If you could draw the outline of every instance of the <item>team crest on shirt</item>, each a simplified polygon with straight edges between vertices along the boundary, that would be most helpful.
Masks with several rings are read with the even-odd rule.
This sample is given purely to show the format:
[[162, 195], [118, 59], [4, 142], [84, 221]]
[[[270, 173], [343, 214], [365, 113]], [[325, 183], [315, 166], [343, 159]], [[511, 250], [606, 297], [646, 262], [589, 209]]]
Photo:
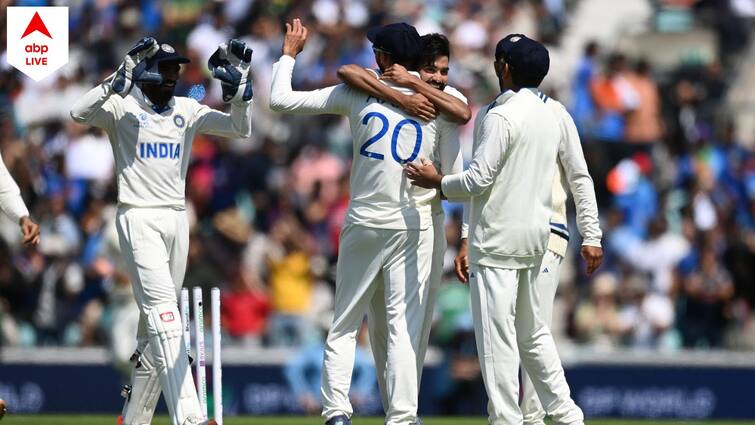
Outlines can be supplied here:
[[148, 118], [148, 116], [146, 113], [142, 112], [136, 117], [138, 122], [132, 123], [133, 127], [138, 128], [148, 128], [150, 125]]
[[183, 128], [185, 125], [185, 119], [182, 115], [178, 114], [176, 114], [175, 116], [174, 114], [173, 120], [174, 124], [179, 128]]

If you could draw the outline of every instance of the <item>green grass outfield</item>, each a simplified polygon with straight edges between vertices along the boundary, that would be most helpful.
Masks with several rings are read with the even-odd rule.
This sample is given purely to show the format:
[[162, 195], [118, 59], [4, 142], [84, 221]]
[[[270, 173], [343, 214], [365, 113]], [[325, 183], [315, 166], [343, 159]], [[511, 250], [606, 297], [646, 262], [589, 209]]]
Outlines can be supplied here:
[[[115, 417], [111, 416], [83, 415], [8, 415], [2, 420], [1, 425], [111, 425], [115, 423]], [[248, 417], [229, 417], [224, 421], [224, 425], [323, 425], [318, 417]], [[587, 420], [585, 425], [629, 425], [652, 424], [672, 425], [683, 424], [718, 425], [736, 425], [755, 424], [755, 421], [674, 421], [652, 420], [599, 420]], [[439, 417], [429, 417], [424, 419], [425, 425], [485, 425], [487, 421], [483, 418]], [[383, 418], [354, 418], [354, 425], [383, 425]], [[168, 417], [161, 416], [152, 425], [169, 425]]]

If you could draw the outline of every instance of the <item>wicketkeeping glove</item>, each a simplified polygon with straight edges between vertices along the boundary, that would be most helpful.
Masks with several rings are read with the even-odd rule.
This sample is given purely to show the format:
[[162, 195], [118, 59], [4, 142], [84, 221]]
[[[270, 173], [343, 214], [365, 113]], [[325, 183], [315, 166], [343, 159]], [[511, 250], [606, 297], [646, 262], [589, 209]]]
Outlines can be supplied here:
[[144, 82], [158, 84], [162, 83], [162, 77], [159, 73], [151, 72], [145, 72], [147, 65], [146, 59], [150, 58], [161, 48], [155, 39], [151, 37], [145, 37], [140, 40], [127, 54], [122, 64], [116, 72], [111, 84], [114, 92], [124, 97], [130, 92], [135, 82]]
[[251, 65], [252, 49], [246, 47], [245, 43], [237, 39], [233, 39], [226, 43], [221, 44], [208, 61], [208, 65], [213, 77], [221, 81], [222, 95], [223, 101], [228, 103], [235, 102], [246, 102], [252, 99], [253, 95], [251, 76]]

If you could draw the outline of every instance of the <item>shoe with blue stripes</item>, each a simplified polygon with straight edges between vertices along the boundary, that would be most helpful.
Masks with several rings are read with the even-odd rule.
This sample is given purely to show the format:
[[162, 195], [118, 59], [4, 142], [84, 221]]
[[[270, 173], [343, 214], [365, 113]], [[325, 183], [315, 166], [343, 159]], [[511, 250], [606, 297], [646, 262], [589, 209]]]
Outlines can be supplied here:
[[325, 425], [352, 425], [350, 418], [345, 415], [340, 415], [333, 417], [327, 421], [326, 420]]

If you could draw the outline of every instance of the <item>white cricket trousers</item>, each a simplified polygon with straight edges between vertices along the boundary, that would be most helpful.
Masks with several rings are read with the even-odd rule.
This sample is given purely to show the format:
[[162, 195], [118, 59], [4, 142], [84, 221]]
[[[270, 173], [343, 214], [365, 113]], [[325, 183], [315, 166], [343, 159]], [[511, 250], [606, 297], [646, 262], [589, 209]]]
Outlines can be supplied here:
[[537, 310], [539, 295], [535, 285], [539, 272], [539, 267], [520, 269], [506, 269], [472, 264], [470, 268], [471, 299], [477, 349], [483, 378], [489, 399], [488, 408], [490, 425], [519, 425], [523, 423], [523, 417], [519, 405], [519, 360], [531, 377], [536, 391], [545, 409], [552, 417], [554, 424], [560, 425], [583, 424], [583, 413], [570, 397], [570, 392], [556, 348], [548, 326], [543, 322]]
[[[422, 332], [419, 336], [419, 349], [416, 356], [417, 364], [417, 386], [421, 388], [421, 377], [431, 329], [435, 303], [443, 272], [443, 262], [447, 245], [445, 230], [445, 216], [442, 211], [433, 215], [433, 248], [429, 287], [424, 305], [414, 306], [425, 311], [422, 321]], [[368, 324], [369, 336], [378, 379], [382, 405], [384, 410], [388, 411], [389, 404], [384, 381], [386, 353], [387, 349], [387, 330], [385, 310], [382, 296], [373, 296], [368, 315]]]
[[[553, 307], [559, 281], [559, 272], [563, 259], [560, 255], [548, 250], [545, 254], [535, 286], [539, 296], [532, 301], [538, 303], [534, 308], [543, 323], [550, 327], [552, 322]], [[521, 372], [522, 398], [520, 405], [523, 416], [523, 421], [524, 425], [545, 425], [544, 421], [546, 414], [538, 398], [531, 380], [525, 369], [522, 368]]]
[[326, 420], [338, 415], [352, 416], [353, 410], [348, 397], [353, 368], [357, 333], [368, 310], [375, 323], [371, 325], [385, 342], [384, 363], [378, 368], [381, 393], [386, 393], [386, 425], [406, 425], [416, 421], [418, 398], [417, 356], [422, 336], [433, 248], [433, 229], [417, 230], [389, 230], [346, 224], [341, 232], [337, 268], [334, 319], [326, 341], [321, 388], [323, 405], [322, 417]]
[[[137, 348], [145, 357], [145, 363], [154, 365], [174, 425], [183, 425], [188, 418], [197, 419], [201, 414], [198, 400], [182, 338], [181, 316], [178, 309], [177, 300], [185, 274], [189, 243], [189, 227], [185, 210], [166, 208], [147, 208], [119, 206], [116, 221], [120, 247], [133, 287], [133, 291], [140, 313]], [[152, 402], [153, 396], [148, 394], [149, 401], [144, 402], [143, 416], [151, 415], [154, 408]], [[141, 421], [134, 418], [134, 424]]]

